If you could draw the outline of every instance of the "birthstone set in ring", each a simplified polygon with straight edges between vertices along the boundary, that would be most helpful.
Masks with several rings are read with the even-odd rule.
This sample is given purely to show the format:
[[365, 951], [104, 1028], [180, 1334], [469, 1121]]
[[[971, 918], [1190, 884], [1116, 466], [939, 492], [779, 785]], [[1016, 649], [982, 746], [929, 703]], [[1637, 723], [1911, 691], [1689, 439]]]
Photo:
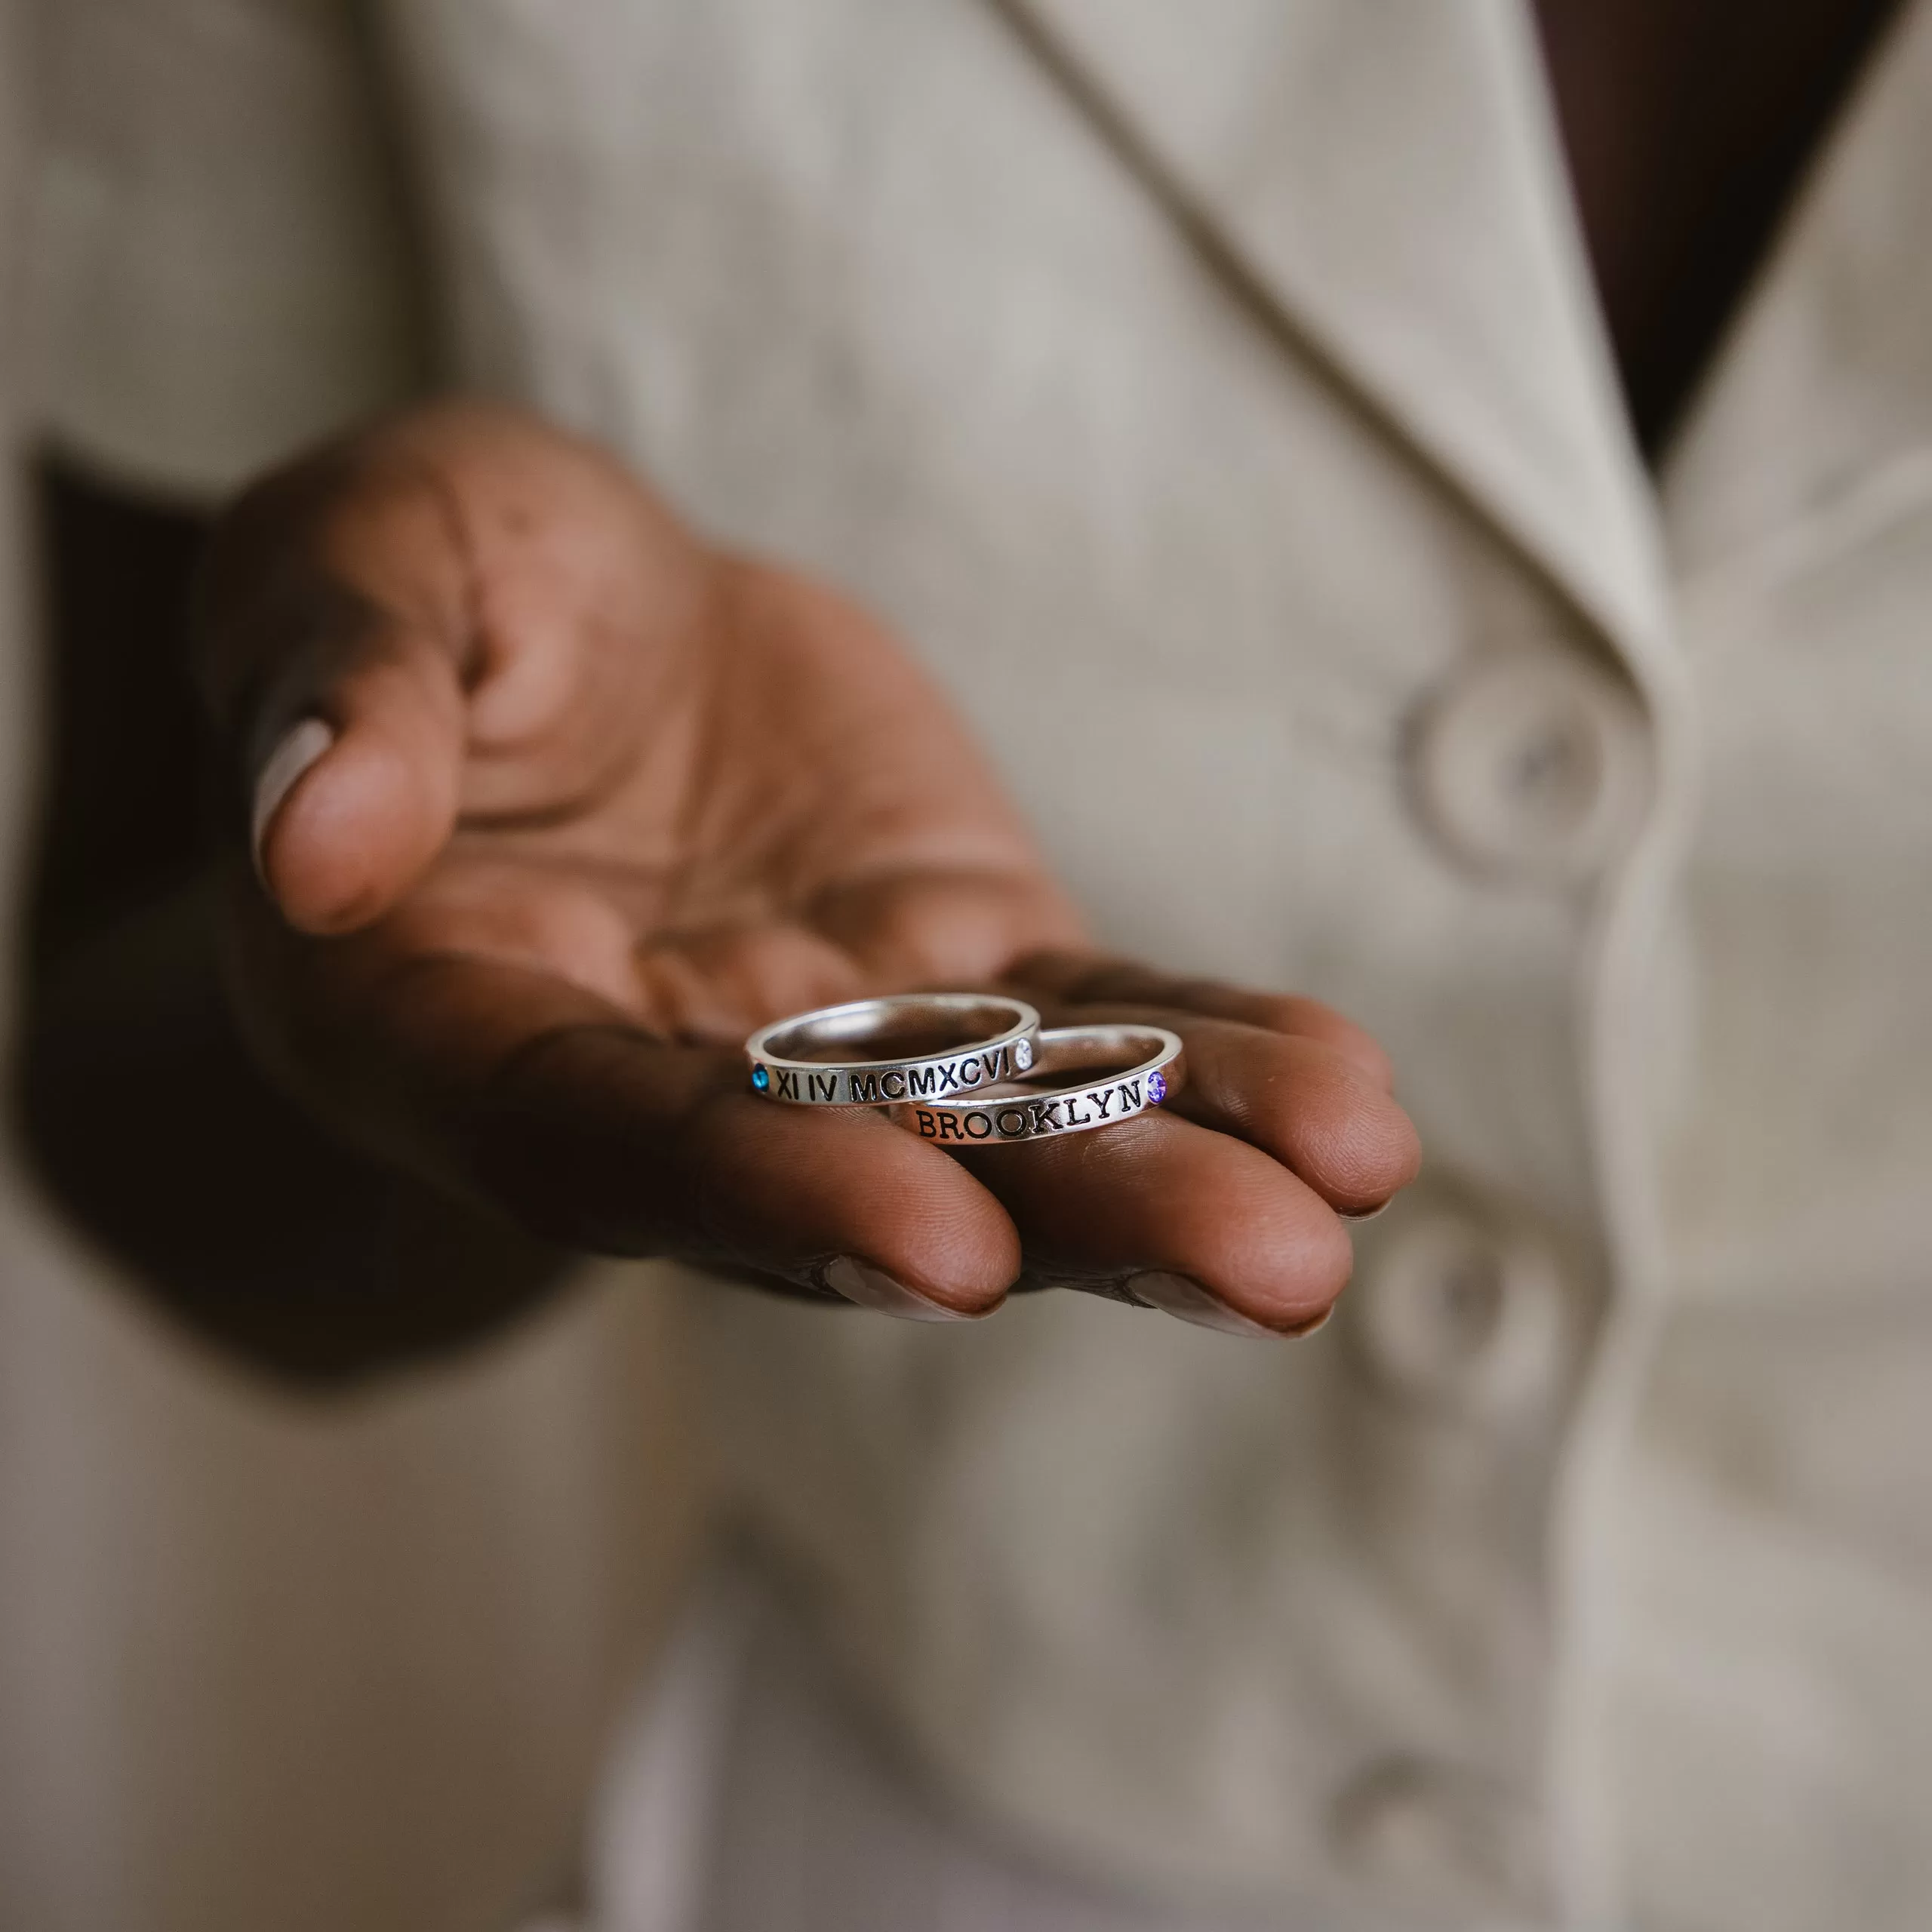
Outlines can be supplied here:
[[780, 1105], [880, 1108], [920, 1138], [955, 1146], [1013, 1143], [1110, 1127], [1161, 1104], [1186, 1079], [1183, 1042], [1171, 1032], [1152, 1026], [1112, 1023], [1043, 1029], [1037, 1011], [1023, 1001], [992, 994], [900, 994], [846, 1003], [793, 1016], [758, 1030], [745, 1044], [753, 1092]]

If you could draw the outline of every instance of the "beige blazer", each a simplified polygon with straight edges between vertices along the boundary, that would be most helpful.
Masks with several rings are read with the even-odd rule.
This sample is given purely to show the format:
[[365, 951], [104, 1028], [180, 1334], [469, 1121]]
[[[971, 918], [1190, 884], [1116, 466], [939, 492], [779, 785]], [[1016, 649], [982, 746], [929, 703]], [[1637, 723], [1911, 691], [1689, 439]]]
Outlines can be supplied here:
[[[1360, 1238], [1357, 1285], [1318, 1340], [1254, 1347], [1074, 1296], [1040, 1298], [964, 1335], [703, 1294], [713, 1432], [743, 1506], [817, 1581], [834, 1638], [961, 1793], [1058, 1854], [1204, 1895], [1447, 1906], [1472, 1921], [1881, 1931], [1932, 1918], [1932, 1222], [1923, 1174], [1932, 1145], [1932, 259], [1917, 245], [1932, 158], [1932, 9], [1909, 8], [1845, 122], [1656, 483], [1631, 449], [1574, 229], [1526, 9], [1509, 0], [1404, 8], [1381, 0], [598, 0], [566, 11], [497, 0], [386, 0], [370, 41], [414, 182], [432, 307], [457, 370], [611, 440], [716, 531], [823, 571], [882, 610], [954, 691], [1107, 940], [1168, 961], [1333, 998], [1389, 1042], [1429, 1155], [1424, 1181]], [[219, 469], [142, 399], [157, 372], [193, 380], [202, 352], [180, 329], [143, 344], [124, 406], [103, 423], [85, 341], [50, 358], [54, 427], [131, 474]], [[62, 227], [65, 285], [123, 297], [110, 194], [90, 242]], [[337, 180], [327, 223], [279, 231], [251, 266], [313, 274], [306, 244], [357, 226]], [[349, 385], [348, 358], [278, 389], [280, 432]]]

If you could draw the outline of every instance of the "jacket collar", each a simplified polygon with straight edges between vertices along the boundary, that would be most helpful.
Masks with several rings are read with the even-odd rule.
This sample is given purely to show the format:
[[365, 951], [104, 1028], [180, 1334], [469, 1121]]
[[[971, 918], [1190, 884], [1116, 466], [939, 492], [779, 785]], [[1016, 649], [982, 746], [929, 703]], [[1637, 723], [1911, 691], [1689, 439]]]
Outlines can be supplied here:
[[1680, 576], [1703, 583], [1787, 566], [1819, 547], [1841, 543], [1932, 496], [1932, 253], [1917, 245], [1932, 167], [1932, 5], [1908, 5], [1890, 27], [1801, 197], [1673, 451], [1663, 479], [1669, 535]]
[[1377, 0], [994, 0], [1235, 280], [1545, 574], [1619, 647], [1640, 658], [1662, 648], [1664, 605], [1653, 493], [1629, 435], [1571, 206], [1533, 30], [1519, 0], [1470, 0], [1422, 7]]

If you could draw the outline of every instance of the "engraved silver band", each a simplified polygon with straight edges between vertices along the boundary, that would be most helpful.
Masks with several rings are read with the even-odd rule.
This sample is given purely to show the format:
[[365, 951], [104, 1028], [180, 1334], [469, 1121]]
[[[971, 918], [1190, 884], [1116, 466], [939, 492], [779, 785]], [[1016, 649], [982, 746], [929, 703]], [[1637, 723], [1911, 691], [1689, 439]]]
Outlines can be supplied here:
[[1106, 1024], [1047, 1029], [1040, 1034], [1032, 1079], [1008, 1082], [983, 1093], [907, 1103], [891, 1109], [896, 1121], [925, 1139], [952, 1146], [1003, 1144], [1090, 1131], [1118, 1123], [1159, 1105], [1186, 1081], [1183, 1041], [1172, 1032], [1147, 1025]]
[[1025, 1076], [1033, 1066], [1041, 1024], [1037, 1011], [1023, 1001], [996, 995], [929, 993], [890, 995], [847, 1003], [788, 1017], [758, 1030], [745, 1043], [753, 1091], [771, 1100], [802, 1106], [879, 1106], [916, 1099], [956, 1097]]

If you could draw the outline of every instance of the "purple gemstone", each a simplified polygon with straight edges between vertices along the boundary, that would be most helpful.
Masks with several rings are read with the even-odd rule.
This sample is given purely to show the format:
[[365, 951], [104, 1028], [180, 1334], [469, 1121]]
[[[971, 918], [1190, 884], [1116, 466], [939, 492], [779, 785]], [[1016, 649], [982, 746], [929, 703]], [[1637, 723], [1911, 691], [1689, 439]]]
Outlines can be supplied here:
[[1149, 1104], [1158, 1106], [1164, 1101], [1168, 1092], [1168, 1084], [1162, 1074], [1157, 1071], [1151, 1074], [1149, 1078], [1147, 1089]]

